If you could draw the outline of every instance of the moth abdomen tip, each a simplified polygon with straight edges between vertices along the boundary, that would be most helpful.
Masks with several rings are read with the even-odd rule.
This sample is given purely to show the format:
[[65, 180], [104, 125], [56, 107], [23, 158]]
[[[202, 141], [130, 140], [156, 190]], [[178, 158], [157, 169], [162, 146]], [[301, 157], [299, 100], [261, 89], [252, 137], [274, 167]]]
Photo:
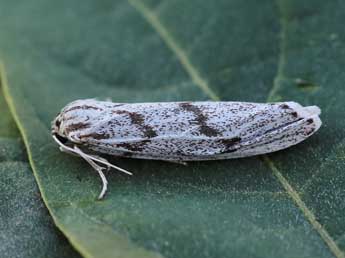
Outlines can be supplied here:
[[309, 115], [320, 115], [321, 113], [321, 109], [317, 106], [308, 106], [304, 108], [305, 111], [309, 113], [311, 114]]
[[298, 117], [307, 118], [315, 115], [318, 116], [321, 114], [321, 109], [317, 106], [309, 106], [305, 107], [295, 102], [287, 102], [283, 105], [287, 106], [294, 111], [292, 114], [295, 114], [297, 111]]

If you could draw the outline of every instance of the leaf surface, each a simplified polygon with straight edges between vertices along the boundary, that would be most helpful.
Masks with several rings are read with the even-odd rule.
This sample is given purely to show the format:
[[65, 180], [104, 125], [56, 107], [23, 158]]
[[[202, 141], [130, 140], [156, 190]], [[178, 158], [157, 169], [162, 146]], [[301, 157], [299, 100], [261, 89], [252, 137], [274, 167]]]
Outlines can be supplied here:
[[[84, 1], [82, 5], [74, 1], [36, 1], [0, 2], [1, 27], [0, 34], [0, 55], [7, 68], [8, 83], [5, 92], [18, 121], [43, 198], [58, 226], [82, 254], [87, 257], [288, 257], [344, 257], [345, 244], [344, 193], [345, 180], [344, 147], [344, 68], [345, 53], [342, 21], [345, 17], [344, 2], [315, 0], [312, 4], [305, 0], [254, 1], [228, 0], [213, 1], [191, 0], [160, 1], [156, 0]], [[110, 183], [110, 191], [104, 201], [96, 201], [100, 186], [99, 177], [83, 160], [59, 152], [50, 135], [50, 122], [61, 108], [71, 100], [94, 97], [121, 102], [218, 99], [260, 102], [286, 100], [293, 100], [305, 105], [317, 105], [321, 107], [324, 124], [319, 133], [298, 146], [268, 156], [226, 161], [192, 163], [187, 167], [162, 162], [121, 159], [111, 160], [116, 164], [135, 173], [130, 179], [113, 171], [106, 173]]]
[[26, 156], [25, 147], [20, 138], [19, 133], [9, 111], [2, 94], [0, 94], [0, 108], [1, 112], [0, 125], [0, 191], [1, 195], [0, 202], [0, 257], [22, 258], [61, 257], [80, 257], [78, 253], [74, 250], [63, 235], [56, 228], [42, 201], [39, 191]]

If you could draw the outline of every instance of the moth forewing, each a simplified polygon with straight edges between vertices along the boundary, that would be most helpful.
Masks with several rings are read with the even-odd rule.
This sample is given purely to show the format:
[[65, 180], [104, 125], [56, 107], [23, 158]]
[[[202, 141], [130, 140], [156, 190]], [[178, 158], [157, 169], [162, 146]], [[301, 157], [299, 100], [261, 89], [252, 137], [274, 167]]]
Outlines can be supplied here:
[[105, 185], [104, 177], [100, 173], [104, 167], [95, 167], [98, 163], [121, 170], [107, 161], [90, 153], [80, 153], [80, 148], [69, 147], [61, 141], [67, 141], [67, 144], [81, 147], [94, 153], [101, 153], [124, 157], [176, 161], [217, 160], [251, 156], [281, 150], [301, 142], [317, 131], [322, 124], [319, 118], [320, 110], [317, 106], [304, 107], [294, 102], [265, 103], [229, 102], [173, 102], [151, 103], [115, 103], [88, 99], [74, 101], [66, 106], [55, 119], [52, 124], [52, 133], [57, 141], [64, 150], [79, 155], [89, 162], [100, 174]]

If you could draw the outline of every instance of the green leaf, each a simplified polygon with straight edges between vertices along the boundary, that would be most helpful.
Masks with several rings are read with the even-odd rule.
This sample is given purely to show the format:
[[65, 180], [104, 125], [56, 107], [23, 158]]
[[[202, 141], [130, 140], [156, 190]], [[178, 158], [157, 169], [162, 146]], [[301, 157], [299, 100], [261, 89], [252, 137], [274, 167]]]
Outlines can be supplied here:
[[[42, 195], [57, 225], [85, 257], [151, 257], [160, 255], [172, 257], [345, 257], [344, 172], [345, 141], [344, 68], [345, 52], [343, 26], [345, 3], [341, 1], [276, 0], [253, 1], [233, 0], [206, 1], [198, 0], [174, 0], [82, 1], [22, 1], [0, 2], [1, 27], [0, 34], [0, 55], [7, 68], [8, 83], [5, 92], [25, 141]], [[218, 99], [263, 102], [281, 100], [293, 100], [305, 105], [315, 104], [321, 107], [324, 124], [319, 133], [298, 146], [268, 156], [226, 161], [192, 163], [187, 167], [162, 162], [121, 159], [111, 161], [134, 172], [131, 179], [114, 171], [107, 172], [110, 190], [104, 201], [95, 200], [101, 188], [98, 176], [83, 160], [60, 152], [50, 137], [50, 122], [61, 108], [71, 100], [94, 97], [126, 102]]]
[[50, 257], [80, 257], [69, 244], [63, 235], [57, 231], [51, 218], [48, 213], [40, 196], [37, 185], [27, 160], [26, 155], [25, 148], [19, 137], [19, 133], [11, 116], [2, 94], [0, 94], [0, 108], [1, 112], [0, 125], [0, 190], [1, 194], [0, 207], [0, 257], [23, 257], [27, 258]]

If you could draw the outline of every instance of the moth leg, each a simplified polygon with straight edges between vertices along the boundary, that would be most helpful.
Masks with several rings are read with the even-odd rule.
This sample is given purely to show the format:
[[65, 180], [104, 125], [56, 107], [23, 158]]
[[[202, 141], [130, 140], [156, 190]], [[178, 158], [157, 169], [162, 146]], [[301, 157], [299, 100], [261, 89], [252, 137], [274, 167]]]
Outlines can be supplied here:
[[88, 162], [98, 173], [101, 178], [102, 182], [102, 188], [101, 192], [98, 197], [98, 199], [102, 199], [104, 196], [107, 190], [108, 181], [107, 180], [103, 172], [103, 169], [105, 169], [105, 167], [100, 166], [93, 161], [88, 154], [83, 153], [79, 148], [75, 146], [74, 148], [78, 154]]
[[64, 148], [60, 146], [59, 150], [62, 152], [75, 156], [81, 156], [78, 154], [74, 152], [76, 151], [72, 151], [68, 149]]
[[[108, 160], [97, 155], [91, 154], [87, 154], [94, 159], [96, 161], [102, 161], [103, 164], [108, 163], [109, 163]], [[109, 170], [110, 168], [111, 167], [107, 165], [107, 169]]]
[[110, 163], [105, 159], [100, 157], [88, 154], [85, 153], [81, 150], [75, 145], [73, 149], [67, 146], [60, 142], [56, 135], [52, 135], [53, 139], [59, 144], [60, 148], [61, 151], [80, 156], [81, 157], [89, 163], [98, 173], [102, 180], [102, 190], [98, 198], [101, 199], [103, 198], [107, 190], [107, 187], [108, 183], [106, 178], [102, 170], [106, 168], [101, 166], [96, 163], [97, 162], [98, 162], [105, 165], [109, 168], [110, 167], [114, 168], [122, 172], [127, 174], [132, 175], [132, 173], [126, 170], [116, 166]]
[[[96, 155], [91, 155], [94, 157], [105, 162], [109, 162], [107, 160], [103, 158]], [[108, 171], [112, 168], [109, 166], [105, 167], [107, 168], [107, 172]]]
[[[103, 164], [107, 166], [108, 170], [111, 168], [114, 168], [119, 171], [127, 174], [132, 175], [132, 173], [126, 170], [112, 164], [106, 159], [101, 157], [97, 155], [89, 154], [86, 155], [91, 159], [95, 161]], [[77, 148], [76, 145], [75, 148]]]
[[99, 173], [99, 174], [101, 178], [102, 182], [102, 190], [98, 197], [99, 200], [103, 199], [104, 196], [107, 190], [108, 181], [107, 180], [105, 176], [102, 171], [102, 169], [96, 171]]
[[102, 190], [98, 198], [98, 199], [102, 199], [107, 191], [107, 187], [108, 183], [106, 178], [104, 174], [103, 173], [103, 169], [107, 169], [106, 168], [99, 165], [95, 162], [103, 163], [102, 164], [106, 165], [109, 170], [111, 166], [112, 167], [124, 173], [132, 175], [132, 173], [128, 171], [114, 165], [110, 163], [105, 159], [98, 156], [94, 155], [87, 154], [83, 152], [76, 146], [74, 146], [74, 151], [87, 161], [98, 173], [100, 175], [102, 182], [103, 185]]
[[[110, 164], [106, 159], [101, 157], [97, 155], [91, 154], [87, 154], [83, 153], [86, 155], [90, 158], [96, 161], [98, 161], [102, 163], [102, 164], [106, 164], [109, 171], [109, 169], [113, 166], [107, 165]], [[81, 156], [80, 152], [82, 151], [78, 148], [76, 147], [74, 148], [79, 150], [76, 154], [76, 152], [74, 149], [73, 151], [62, 147], [60, 147], [60, 151], [65, 153], [70, 154], [74, 156]]]
[[185, 166], [188, 166], [188, 163], [184, 161], [174, 160], [162, 160], [170, 163], [172, 163], [177, 164]]
[[60, 142], [56, 135], [52, 135], [53, 139], [59, 144], [60, 148], [61, 151], [77, 155], [83, 157], [85, 160], [86, 156], [89, 161], [90, 159], [105, 165], [108, 167], [111, 167], [117, 169], [117, 170], [127, 174], [132, 175], [132, 173], [126, 170], [116, 166], [107, 161], [106, 159], [98, 157], [98, 156], [87, 154], [83, 152], [75, 145], [74, 148], [71, 148], [67, 146]]

